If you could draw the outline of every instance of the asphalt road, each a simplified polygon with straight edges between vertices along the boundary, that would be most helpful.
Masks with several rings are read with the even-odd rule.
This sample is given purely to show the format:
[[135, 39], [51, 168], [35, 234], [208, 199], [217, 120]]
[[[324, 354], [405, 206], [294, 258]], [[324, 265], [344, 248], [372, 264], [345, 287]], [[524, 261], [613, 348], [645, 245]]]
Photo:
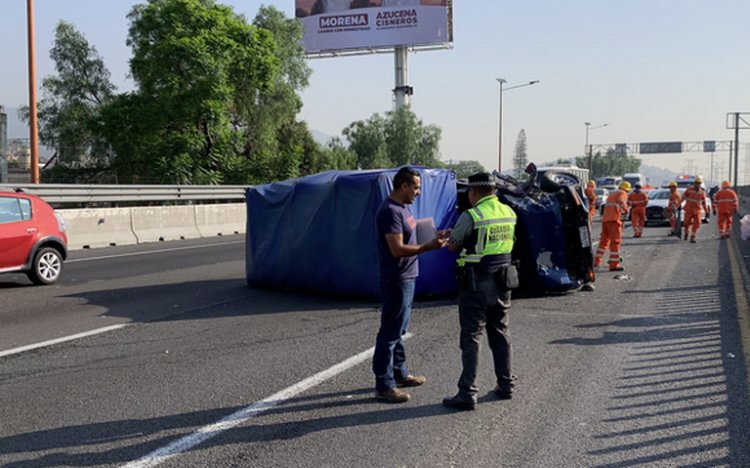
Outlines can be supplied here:
[[[0, 276], [0, 465], [7, 467], [95, 466], [302, 466], [306, 467], [455, 466], [509, 467], [618, 466], [750, 466], [747, 342], [738, 319], [748, 308], [736, 255], [728, 242], [718, 240], [714, 223], [702, 228], [697, 245], [666, 237], [666, 228], [646, 228], [645, 238], [624, 240], [625, 280], [605, 271], [599, 272], [594, 293], [514, 298], [511, 323], [514, 343], [514, 370], [520, 380], [513, 400], [498, 401], [490, 391], [493, 385], [489, 351], [485, 346], [479, 379], [480, 401], [476, 411], [455, 413], [440, 406], [441, 398], [453, 393], [460, 368], [456, 306], [451, 299], [416, 303], [407, 350], [412, 370], [428, 377], [427, 385], [411, 390], [412, 400], [400, 406], [374, 401], [369, 357], [379, 322], [376, 303], [247, 288], [244, 282], [244, 246], [242, 237], [74, 252], [59, 285], [33, 288], [22, 276]], [[8, 350], [119, 324], [123, 328], [14, 354]]]

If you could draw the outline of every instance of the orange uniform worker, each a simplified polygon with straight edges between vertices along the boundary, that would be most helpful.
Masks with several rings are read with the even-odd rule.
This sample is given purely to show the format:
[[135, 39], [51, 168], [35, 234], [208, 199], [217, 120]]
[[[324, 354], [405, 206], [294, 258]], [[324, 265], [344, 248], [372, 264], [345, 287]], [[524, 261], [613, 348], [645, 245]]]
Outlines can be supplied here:
[[700, 176], [696, 176], [694, 180], [693, 186], [686, 189], [682, 196], [682, 200], [685, 201], [685, 219], [683, 224], [684, 228], [684, 239], [687, 240], [689, 231], [691, 229], [690, 242], [695, 243], [696, 235], [701, 223], [701, 212], [707, 212], [706, 195], [705, 190], [701, 187], [702, 179]]
[[628, 195], [628, 202], [631, 207], [631, 221], [634, 233], [632, 237], [641, 237], [642, 235], [645, 224], [646, 208], [648, 201], [648, 194], [642, 190], [642, 186], [639, 184], [634, 184], [634, 191]]
[[718, 226], [721, 239], [730, 237], [733, 220], [733, 215], [738, 209], [739, 203], [737, 194], [731, 189], [729, 181], [724, 180], [721, 185], [721, 190], [714, 195], [714, 202], [713, 206], [714, 214], [718, 211]]
[[590, 222], [592, 221], [596, 211], [596, 202], [598, 198], [594, 190], [596, 188], [596, 184], [594, 180], [589, 180], [586, 188], [584, 191], [585, 196], [587, 197], [589, 208], [589, 218]]
[[619, 190], [614, 191], [607, 197], [602, 220], [602, 228], [599, 246], [595, 256], [594, 265], [598, 267], [602, 264], [604, 254], [608, 248], [610, 252], [609, 265], [609, 271], [622, 271], [620, 252], [623, 225], [622, 218], [628, 211], [627, 193], [631, 188], [630, 182], [624, 181], [619, 185]]
[[[666, 216], [670, 224], [671, 229], [668, 235], [670, 236], [675, 235], [677, 220], [676, 214], [678, 209], [680, 209], [682, 201], [681, 196], [677, 190], [677, 183], [673, 181], [668, 184], [668, 186], [670, 193], [666, 210]], [[679, 238], [679, 230], [677, 234]]]

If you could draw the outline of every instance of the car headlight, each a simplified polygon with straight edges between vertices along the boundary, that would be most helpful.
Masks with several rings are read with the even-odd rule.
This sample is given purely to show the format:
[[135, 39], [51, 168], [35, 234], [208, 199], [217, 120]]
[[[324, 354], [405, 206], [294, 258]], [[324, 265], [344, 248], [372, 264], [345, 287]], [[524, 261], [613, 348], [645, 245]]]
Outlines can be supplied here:
[[54, 212], [58, 225], [59, 231], [61, 232], [65, 232], [66, 230], [65, 222], [63, 218], [56, 212]]

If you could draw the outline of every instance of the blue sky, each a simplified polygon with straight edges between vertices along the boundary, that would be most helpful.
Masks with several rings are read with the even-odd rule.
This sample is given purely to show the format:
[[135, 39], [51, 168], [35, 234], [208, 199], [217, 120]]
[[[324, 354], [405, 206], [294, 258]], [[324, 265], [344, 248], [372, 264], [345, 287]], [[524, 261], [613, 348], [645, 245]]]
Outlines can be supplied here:
[[[503, 93], [503, 166], [509, 168], [517, 135], [522, 128], [527, 132], [529, 160], [541, 162], [582, 154], [587, 120], [594, 126], [607, 122], [609, 126], [589, 132], [592, 144], [670, 141], [731, 140], [734, 134], [724, 126], [727, 112], [750, 111], [750, 63], [745, 52], [750, 4], [747, 0], [556, 0], [454, 0], [454, 47], [450, 50], [423, 52], [409, 55], [410, 83], [414, 88], [412, 107], [424, 122], [442, 127], [441, 158], [478, 160], [489, 169], [496, 167], [498, 130], [498, 87], [495, 77], [505, 78], [509, 86], [539, 79], [539, 84]], [[302, 92], [304, 106], [301, 116], [313, 129], [334, 136], [350, 123], [391, 109], [394, 78], [392, 54], [309, 60], [313, 73], [310, 86]], [[49, 57], [56, 23], [62, 19], [74, 24], [103, 57], [120, 91], [133, 87], [128, 79], [127, 14], [136, 0], [35, 0], [38, 81], [55, 71]], [[0, 104], [14, 108], [27, 103], [26, 0], [2, 0], [0, 19]], [[700, 152], [677, 155], [642, 155], [644, 163], [679, 171], [691, 164], [707, 175], [709, 156]], [[237, 11], [252, 20], [261, 4], [274, 5], [291, 17], [294, 1], [225, 1]], [[746, 159], [744, 143], [740, 154], [742, 162]], [[717, 160], [728, 159], [725, 154], [717, 154]], [[739, 138], [750, 137], [747, 131]]]

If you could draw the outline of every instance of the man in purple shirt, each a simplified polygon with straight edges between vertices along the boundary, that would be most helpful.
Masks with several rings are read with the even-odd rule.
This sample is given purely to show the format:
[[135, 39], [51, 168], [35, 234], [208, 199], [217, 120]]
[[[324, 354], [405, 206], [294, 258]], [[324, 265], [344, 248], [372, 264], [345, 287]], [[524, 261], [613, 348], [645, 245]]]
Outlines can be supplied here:
[[397, 387], [419, 386], [426, 382], [426, 377], [409, 374], [405, 359], [405, 351], [402, 337], [407, 331], [410, 317], [416, 278], [419, 273], [417, 255], [424, 252], [446, 246], [449, 233], [444, 231], [438, 232], [435, 238], [427, 243], [418, 245], [416, 238], [416, 221], [408, 207], [420, 193], [421, 183], [419, 172], [414, 169], [406, 167], [400, 169], [394, 178], [392, 191], [379, 207], [376, 217], [380, 289], [382, 298], [381, 323], [377, 337], [373, 360], [373, 369], [376, 379], [376, 398], [393, 403], [407, 402], [411, 396]]

